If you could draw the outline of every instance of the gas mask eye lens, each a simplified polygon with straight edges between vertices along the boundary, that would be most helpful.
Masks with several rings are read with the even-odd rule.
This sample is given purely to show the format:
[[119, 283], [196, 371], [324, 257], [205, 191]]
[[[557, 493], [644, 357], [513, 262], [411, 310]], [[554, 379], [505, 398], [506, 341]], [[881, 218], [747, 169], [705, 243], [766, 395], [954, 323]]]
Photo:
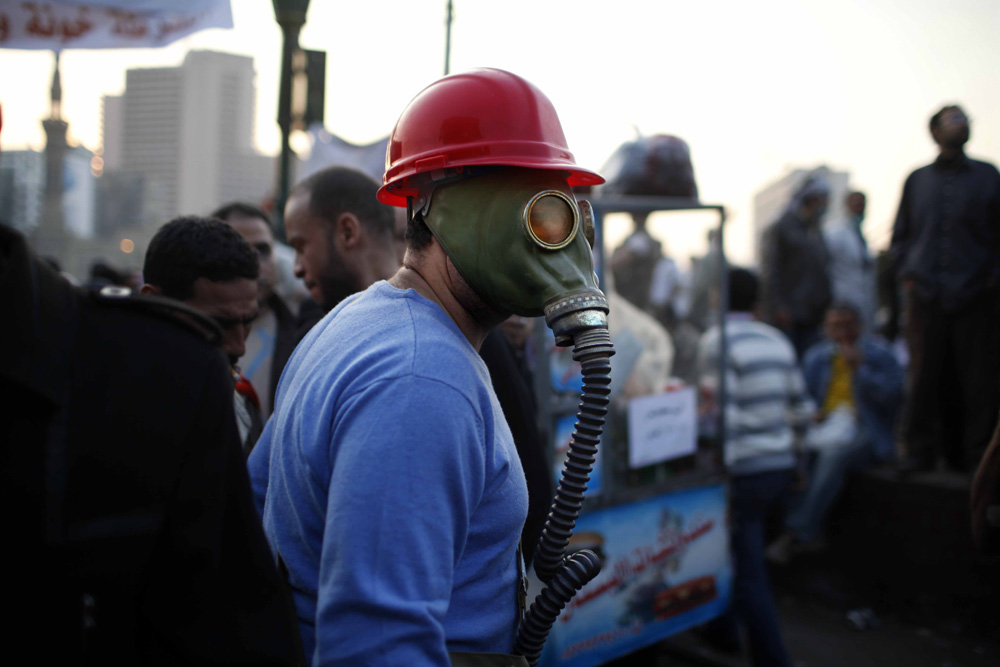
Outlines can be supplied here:
[[560, 249], [571, 241], [578, 227], [579, 217], [575, 204], [563, 193], [556, 191], [547, 191], [534, 196], [527, 206], [525, 212], [526, 227], [533, 240], [543, 247], [550, 249]]

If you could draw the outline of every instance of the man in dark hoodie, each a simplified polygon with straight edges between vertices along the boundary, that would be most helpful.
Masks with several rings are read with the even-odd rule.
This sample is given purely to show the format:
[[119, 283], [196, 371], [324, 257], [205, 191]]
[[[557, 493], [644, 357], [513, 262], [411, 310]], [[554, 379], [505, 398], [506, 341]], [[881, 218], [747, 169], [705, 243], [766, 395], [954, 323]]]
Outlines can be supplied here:
[[799, 188], [783, 215], [766, 230], [763, 238], [761, 267], [763, 299], [765, 320], [783, 332], [791, 340], [799, 360], [811, 345], [821, 338], [823, 318], [833, 296], [828, 275], [828, 254], [821, 228], [821, 223], [826, 212], [829, 200], [830, 188], [822, 176], [814, 174]]

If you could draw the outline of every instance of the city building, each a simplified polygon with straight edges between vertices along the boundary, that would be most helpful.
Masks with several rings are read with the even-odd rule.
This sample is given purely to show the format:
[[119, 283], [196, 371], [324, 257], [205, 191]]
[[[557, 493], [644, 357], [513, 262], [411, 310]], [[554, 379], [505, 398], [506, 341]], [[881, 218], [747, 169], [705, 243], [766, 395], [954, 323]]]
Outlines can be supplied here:
[[45, 189], [46, 166], [44, 153], [31, 150], [4, 151], [0, 164], [0, 220], [25, 234], [39, 225], [41, 216]]
[[275, 181], [275, 159], [255, 152], [252, 141], [255, 98], [255, 75], [252, 57], [208, 51], [190, 51], [179, 67], [128, 69], [126, 83], [122, 96], [103, 98], [103, 174], [127, 174], [130, 179], [141, 179], [141, 210], [136, 214], [143, 225], [157, 226], [178, 215], [207, 213], [225, 201], [242, 199], [260, 203], [272, 194]]
[[[44, 152], [30, 150], [4, 151], [0, 166], [0, 220], [26, 234], [32, 232], [41, 224], [46, 186], [46, 156]], [[67, 147], [63, 157], [63, 171], [62, 217], [65, 230], [77, 238], [92, 238], [95, 234], [95, 205], [97, 186], [92, 167], [93, 153], [82, 146]]]

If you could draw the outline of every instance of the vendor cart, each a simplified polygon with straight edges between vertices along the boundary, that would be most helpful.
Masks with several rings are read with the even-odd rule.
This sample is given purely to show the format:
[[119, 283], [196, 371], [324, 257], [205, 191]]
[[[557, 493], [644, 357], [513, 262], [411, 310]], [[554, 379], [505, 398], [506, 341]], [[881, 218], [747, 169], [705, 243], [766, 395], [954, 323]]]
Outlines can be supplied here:
[[[626, 395], [625, 380], [641, 360], [642, 344], [624, 326], [610, 326], [617, 354], [612, 359], [612, 393], [607, 422], [582, 511], [569, 550], [591, 549], [604, 561], [601, 573], [574, 596], [555, 623], [539, 663], [546, 666], [587, 667], [619, 658], [720, 615], [730, 604], [733, 575], [730, 559], [727, 514], [727, 479], [721, 456], [724, 430], [723, 413], [699, 414], [697, 385], [676, 380], [646, 395]], [[549, 329], [539, 322], [535, 332], [535, 382], [542, 429], [551, 444], [551, 467], [556, 480], [573, 430], [580, 389], [579, 373], [566, 349], [556, 347]], [[725, 208], [686, 199], [621, 195], [591, 199], [595, 215], [596, 238], [594, 248], [596, 271], [606, 292], [604, 222], [610, 214], [707, 211], [717, 213], [717, 258], [711, 323], [724, 328], [728, 300], [724, 243]], [[718, 404], [725, 396], [725, 373], [719, 373]], [[616, 294], [608, 294], [614, 321]], [[725, 365], [726, 351], [720, 343], [719, 363]]]

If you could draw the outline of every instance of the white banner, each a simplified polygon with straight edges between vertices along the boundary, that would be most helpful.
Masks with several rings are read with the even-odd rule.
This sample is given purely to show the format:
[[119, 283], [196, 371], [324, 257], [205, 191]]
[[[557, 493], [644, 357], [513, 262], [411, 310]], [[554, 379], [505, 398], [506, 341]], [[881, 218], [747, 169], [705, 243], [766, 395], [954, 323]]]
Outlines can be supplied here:
[[389, 136], [368, 145], [356, 145], [328, 132], [321, 125], [315, 124], [308, 129], [314, 141], [309, 157], [301, 164], [296, 176], [300, 180], [315, 172], [330, 166], [344, 166], [357, 169], [369, 175], [381, 185], [385, 166], [386, 152]]
[[[65, 4], [58, 2], [0, 0], [0, 48], [60, 50], [71, 48], [85, 48], [92, 49], [161, 47], [190, 34], [208, 28], [233, 28], [230, 0], [201, 0], [193, 4], [174, 3], [175, 9], [137, 11], [102, 5], [100, 0], [87, 4], [72, 2]], [[153, 6], [145, 2], [144, 7]]]

